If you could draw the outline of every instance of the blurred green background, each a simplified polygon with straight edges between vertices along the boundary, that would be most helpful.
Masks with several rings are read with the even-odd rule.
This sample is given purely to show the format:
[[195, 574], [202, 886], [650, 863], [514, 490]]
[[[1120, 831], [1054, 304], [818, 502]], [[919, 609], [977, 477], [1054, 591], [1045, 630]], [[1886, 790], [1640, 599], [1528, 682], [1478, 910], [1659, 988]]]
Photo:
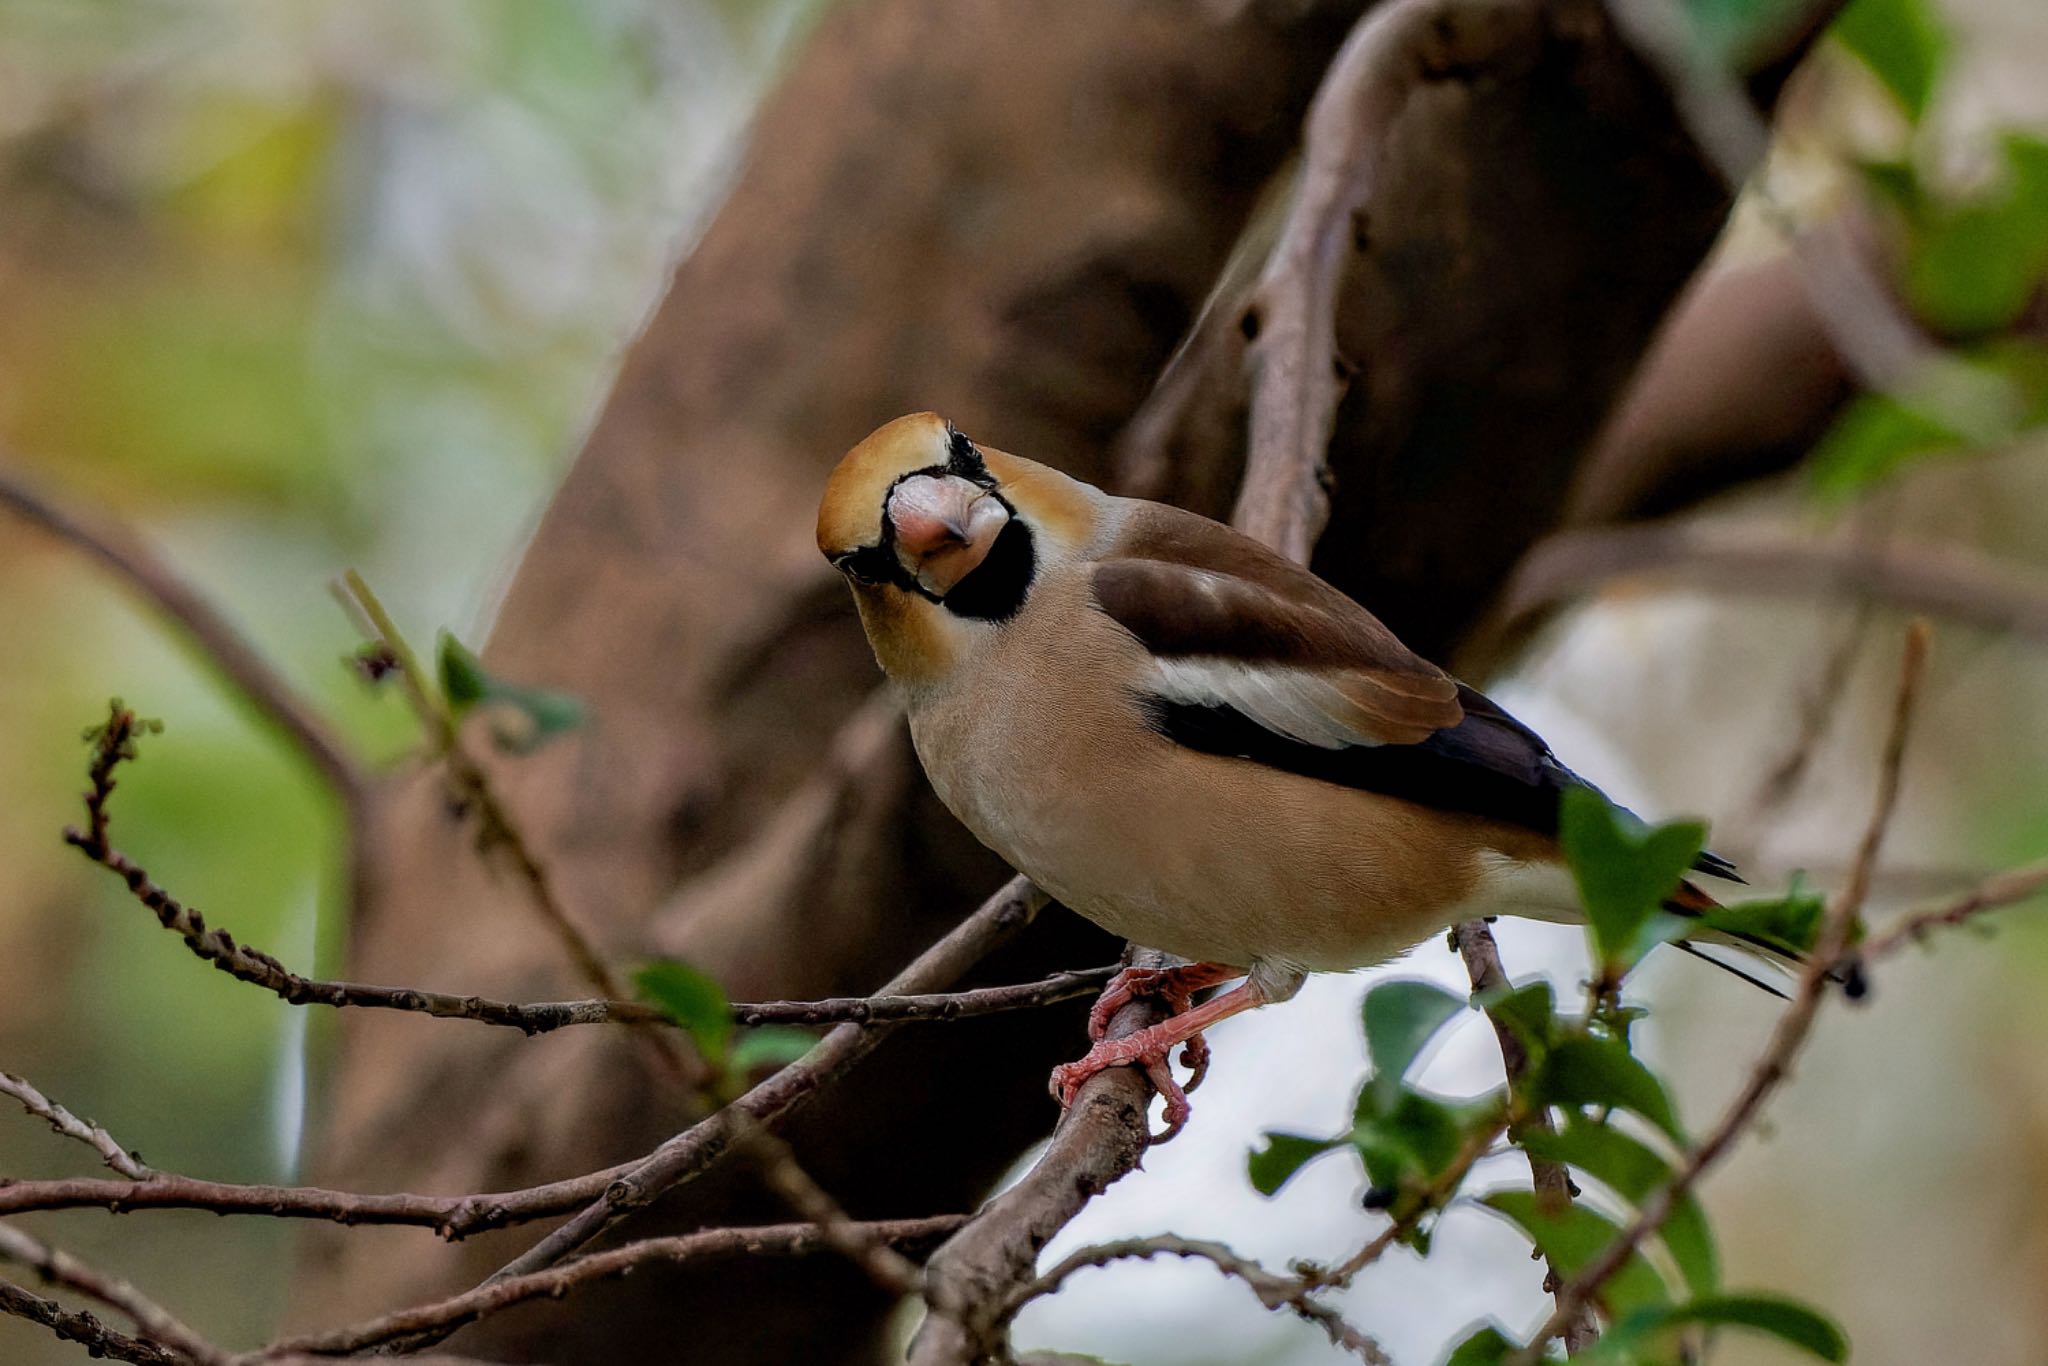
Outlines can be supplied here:
[[[520, 545], [604, 390], [612, 362], [715, 197], [754, 98], [809, 12], [811, 0], [0, 0], [0, 436], [11, 462], [140, 526], [373, 760], [397, 757], [413, 738], [405, 710], [342, 667], [356, 637], [325, 586], [343, 566], [360, 567], [420, 644], [444, 625], [477, 642]], [[322, 1023], [201, 966], [56, 837], [78, 814], [87, 727], [114, 694], [169, 725], [121, 779], [116, 841], [214, 922], [302, 967], [338, 957], [336, 813], [313, 777], [168, 630], [67, 547], [0, 515], [0, 792], [0, 1068], [22, 1073], [169, 1169], [252, 1182], [292, 1176], [307, 1087], [304, 1032]], [[1872, 1012], [1831, 1019], [1797, 1089], [1772, 1114], [1791, 1142], [1743, 1158], [1709, 1187], [1734, 1273], [1817, 1300], [1847, 1323], [1866, 1362], [2044, 1360], [2048, 1342], [2048, 1050], [2040, 1049], [2048, 932], [2020, 911], [2001, 936], [1895, 964]], [[1851, 609], [1620, 593], [1581, 615], [1531, 660], [1514, 695], [1540, 724], [1613, 749], [1603, 776], [1653, 810], [1717, 814], [1717, 843], [1775, 873], [1836, 858], [1860, 820], [1893, 659], [1886, 619], [1870, 631], [1802, 794], [1787, 810], [1759, 813], [1755, 778], [1781, 756], [1815, 677], [1850, 628]], [[1894, 854], [1929, 882], [2048, 851], [2048, 655], [2014, 642], [1946, 631]], [[203, 1330], [239, 1347], [261, 1339], [283, 1299], [291, 1226], [182, 1213], [112, 1219], [85, 1212], [28, 1223], [135, 1279]], [[1927, 170], [1966, 185], [1996, 177], [1995, 129], [2048, 126], [2048, 9], [2035, 0], [1959, 0], [1947, 8], [1955, 49], [1923, 137]], [[1852, 515], [2048, 565], [2048, 466], [2038, 440], [1991, 459], [1938, 464], [1865, 494]], [[1787, 202], [1825, 206], [1849, 194], [1844, 148], [1896, 148], [1900, 131], [1867, 77], [1838, 56], [1791, 108], [1772, 183]], [[1749, 996], [1694, 972], [1656, 976], [1651, 1055], [1676, 1074], [1690, 1115], [1711, 1114], [1768, 1021]], [[0, 1173], [33, 1177], [84, 1171], [83, 1150], [0, 1112]], [[1263, 1359], [1318, 1360], [1320, 1349], [1199, 1281], [1185, 1294], [1245, 1323]], [[1809, 488], [1752, 493], [1717, 515], [1810, 525]], [[72, 1361], [78, 1352], [0, 1318], [0, 1362]], [[1074, 1299], [1076, 1318], [1043, 1320], [1047, 1341], [1088, 1349], [1092, 1324], [1146, 1317]], [[1106, 1232], [1155, 1230], [1128, 1182], [1097, 1208]], [[1773, 245], [1753, 218], [1734, 236], [1737, 253]], [[1356, 1039], [1332, 1036], [1339, 1074], [1356, 1073]], [[1359, 1301], [1374, 1328], [1404, 1311], [1384, 1298]], [[1096, 1349], [1137, 1358], [1144, 1344], [1110, 1334]]]
[[[607, 385], [610, 367], [716, 193], [747, 113], [804, 5], [660, 0], [0, 0], [0, 435], [11, 463], [140, 527], [372, 759], [402, 754], [414, 731], [399, 699], [371, 692], [341, 664], [357, 637], [325, 586], [344, 566], [359, 566], [423, 647], [442, 625], [476, 640], [524, 537]], [[72, 550], [0, 514], [0, 774], [0, 1068], [25, 1074], [165, 1167], [247, 1181], [290, 1179], [301, 1117], [304, 1014], [203, 967], [55, 837], [79, 812], [85, 728], [116, 694], [169, 727], [123, 775], [114, 813], [120, 843], [212, 921], [300, 966], [336, 961], [337, 813], [313, 775], [163, 626]], [[174, 1213], [144, 1222], [86, 1216], [31, 1225], [121, 1269], [230, 1343], [259, 1339], [283, 1296], [290, 1227]], [[0, 1116], [0, 1172], [22, 1176], [77, 1172], [79, 1152], [20, 1115]], [[0, 1362], [80, 1359], [82, 1354], [12, 1320], [0, 1322]]]

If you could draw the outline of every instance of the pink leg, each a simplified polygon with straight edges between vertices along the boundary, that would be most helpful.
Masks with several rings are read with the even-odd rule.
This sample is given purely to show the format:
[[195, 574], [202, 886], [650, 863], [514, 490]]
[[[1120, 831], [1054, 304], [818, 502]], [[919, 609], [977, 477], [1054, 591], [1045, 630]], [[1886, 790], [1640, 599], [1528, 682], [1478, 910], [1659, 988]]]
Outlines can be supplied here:
[[1237, 987], [1173, 1018], [1119, 1039], [1099, 1039], [1083, 1059], [1053, 1069], [1050, 1086], [1064, 1109], [1071, 1107], [1082, 1084], [1097, 1073], [1110, 1067], [1135, 1063], [1142, 1066], [1166, 1100], [1166, 1130], [1155, 1142], [1171, 1138], [1185, 1123], [1191, 1111], [1183, 1090], [1172, 1078], [1166, 1059], [1174, 1045], [1197, 1038], [1207, 1027], [1236, 1014], [1267, 1003], [1269, 996], [1255, 976]]
[[1196, 963], [1168, 969], [1125, 968], [1109, 982], [1091, 1010], [1088, 1025], [1090, 1040], [1100, 1040], [1106, 1034], [1109, 1022], [1116, 1012], [1136, 997], [1152, 995], [1163, 998], [1172, 1013], [1178, 1015], [1189, 1010], [1193, 992], [1245, 975], [1243, 969], [1217, 963]]

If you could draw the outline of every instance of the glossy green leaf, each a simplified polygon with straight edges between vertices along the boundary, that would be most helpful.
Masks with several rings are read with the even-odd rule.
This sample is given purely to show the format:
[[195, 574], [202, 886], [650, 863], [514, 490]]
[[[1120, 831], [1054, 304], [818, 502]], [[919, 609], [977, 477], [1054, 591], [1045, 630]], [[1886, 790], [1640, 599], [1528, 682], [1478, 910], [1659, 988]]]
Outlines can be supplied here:
[[1506, 1336], [1496, 1326], [1488, 1325], [1474, 1332], [1457, 1344], [1441, 1366], [1495, 1366], [1514, 1352], [1518, 1345]]
[[1643, 933], [1704, 847], [1705, 826], [1697, 822], [1675, 822], [1649, 828], [1589, 788], [1569, 788], [1564, 792], [1560, 820], [1560, 841], [1579, 890], [1598, 960], [1612, 973], [1626, 972], [1647, 948]]
[[1619, 1319], [1600, 1342], [1598, 1352], [1590, 1355], [1594, 1360], [1623, 1360], [1662, 1333], [1689, 1324], [1711, 1327], [1742, 1328], [1769, 1335], [1822, 1360], [1838, 1364], [1849, 1359], [1849, 1342], [1841, 1328], [1825, 1316], [1805, 1305], [1770, 1295], [1740, 1294], [1701, 1297], [1679, 1306], [1639, 1309]]
[[1658, 1079], [1616, 1040], [1579, 1035], [1554, 1046], [1531, 1092], [1543, 1103], [1570, 1106], [1597, 1106], [1622, 1109], [1639, 1115], [1682, 1146], [1686, 1140], [1668, 1096]]
[[1368, 1052], [1375, 1071], [1370, 1083], [1380, 1107], [1390, 1106], [1400, 1092], [1406, 1072], [1435, 1033], [1467, 1007], [1467, 1000], [1431, 983], [1414, 980], [1393, 980], [1376, 985], [1365, 997], [1362, 1009]]
[[1832, 34], [1871, 70], [1899, 101], [1915, 124], [1923, 117], [1947, 57], [1950, 43], [1946, 30], [1926, 0], [1854, 0], [1834, 23]]
[[[1551, 1209], [1533, 1191], [1513, 1190], [1494, 1192], [1480, 1202], [1514, 1221], [1564, 1276], [1575, 1276], [1620, 1236], [1621, 1230], [1612, 1220], [1582, 1204], [1565, 1204]], [[1667, 1305], [1670, 1296], [1661, 1276], [1639, 1251], [1631, 1253], [1594, 1298], [1610, 1314], [1619, 1316], [1641, 1308]]]
[[1315, 1157], [1344, 1145], [1346, 1138], [1320, 1139], [1279, 1132], [1269, 1132], [1264, 1135], [1266, 1145], [1248, 1154], [1247, 1171], [1251, 1184], [1263, 1195], [1272, 1196], [1302, 1167]]
[[744, 1030], [732, 1044], [729, 1052], [728, 1065], [732, 1071], [743, 1076], [757, 1069], [780, 1067], [801, 1058], [818, 1042], [818, 1036], [811, 1031], [792, 1026], [766, 1025]]
[[[1655, 1191], [1669, 1184], [1674, 1174], [1668, 1162], [1644, 1143], [1613, 1127], [1575, 1117], [1559, 1132], [1531, 1131], [1522, 1136], [1520, 1145], [1533, 1155], [1568, 1164], [1638, 1207]], [[1659, 1235], [1692, 1295], [1710, 1295], [1718, 1286], [1718, 1259], [1710, 1226], [1697, 1200], [1688, 1194], [1676, 1202]]]
[[642, 999], [655, 1006], [686, 1031], [706, 1063], [715, 1069], [725, 1068], [735, 1027], [728, 998], [722, 986], [712, 977], [688, 963], [677, 960], [661, 960], [647, 964], [634, 974], [633, 983]]

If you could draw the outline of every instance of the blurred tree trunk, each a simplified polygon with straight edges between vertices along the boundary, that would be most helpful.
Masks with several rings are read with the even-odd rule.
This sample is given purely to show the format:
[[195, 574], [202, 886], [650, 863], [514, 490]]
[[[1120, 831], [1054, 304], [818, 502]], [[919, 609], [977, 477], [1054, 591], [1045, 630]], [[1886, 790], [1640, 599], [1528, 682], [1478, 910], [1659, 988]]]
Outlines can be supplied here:
[[[1106, 482], [1116, 445], [1296, 138], [1302, 110], [1359, 4], [943, 0], [856, 0], [829, 14], [761, 116], [736, 187], [625, 362], [611, 399], [527, 553], [487, 651], [495, 671], [577, 692], [593, 705], [589, 727], [498, 774], [574, 910], [615, 953], [689, 956], [744, 999], [870, 990], [994, 886], [1004, 871], [936, 807], [897, 728], [860, 709], [880, 681], [839, 586], [811, 545], [823, 475], [846, 447], [889, 416], [935, 407], [976, 437]], [[1589, 441], [1721, 223], [1728, 199], [1678, 126], [1659, 85], [1616, 41], [1595, 4], [1562, 3], [1539, 47], [1508, 71], [1446, 74], [1400, 119], [1345, 303], [1339, 340], [1363, 372], [1340, 416], [1336, 516], [1317, 564], [1432, 656], [1449, 658], [1523, 548], [1559, 521]], [[643, 1152], [688, 1119], [626, 1041], [582, 1029], [537, 1040], [353, 1011], [344, 1021], [320, 1181], [372, 1189], [492, 1190], [566, 1175]], [[1082, 1043], [1078, 1008], [904, 1030], [787, 1130], [812, 1171], [858, 1216], [964, 1211], [1054, 1116], [1044, 1072]], [[456, 1342], [482, 1355], [573, 1362], [874, 1360], [882, 1326], [875, 1292], [837, 1261], [663, 1270], [493, 1318]], [[372, 894], [356, 927], [354, 975], [516, 995], [582, 994], [512, 881], [486, 874], [432, 775], [410, 774], [382, 795]], [[461, 1287], [537, 1236], [525, 1228], [446, 1247], [404, 1230], [323, 1231], [308, 1240], [296, 1317], [324, 1322]], [[1213, 368], [1200, 400], [1166, 424], [1148, 479], [1158, 493], [1215, 511], [1241, 458], [1236, 383], [1243, 337], [1227, 319], [1187, 362]], [[775, 1213], [744, 1177], [719, 1174], [681, 1189], [633, 1234]], [[1115, 944], [1057, 910], [987, 980], [1109, 960]]]

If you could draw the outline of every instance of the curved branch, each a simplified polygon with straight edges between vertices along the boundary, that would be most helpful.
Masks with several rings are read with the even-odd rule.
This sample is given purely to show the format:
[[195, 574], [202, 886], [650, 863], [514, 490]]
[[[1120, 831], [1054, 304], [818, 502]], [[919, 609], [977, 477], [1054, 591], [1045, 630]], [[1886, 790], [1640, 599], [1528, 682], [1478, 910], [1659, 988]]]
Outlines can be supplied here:
[[2048, 644], [2048, 578], [1960, 545], [1891, 540], [1880, 542], [1826, 542], [1792, 530], [1725, 529], [1677, 524], [1648, 525], [1559, 533], [1538, 544], [1521, 563], [1503, 597], [1499, 628], [1504, 636], [1521, 629], [1550, 606], [1618, 578], [1641, 576], [1669, 578], [1718, 590], [1774, 596], [1826, 594], [1875, 599], [1896, 606]]
[[13, 469], [0, 468], [0, 504], [100, 561], [135, 592], [171, 619], [273, 728], [294, 744], [338, 793], [353, 825], [367, 796], [369, 782], [327, 722], [299, 698], [289, 683], [209, 601], [128, 529], [95, 510], [66, 506]]
[[[642, 1240], [580, 1258], [553, 1269], [515, 1277], [339, 1329], [280, 1341], [242, 1359], [253, 1364], [293, 1354], [341, 1355], [359, 1353], [417, 1333], [451, 1331], [513, 1305], [543, 1297], [557, 1298], [592, 1281], [625, 1275], [649, 1261], [698, 1262], [745, 1256], [802, 1256], [830, 1249], [824, 1233], [816, 1224], [803, 1223], [707, 1230], [684, 1235]], [[950, 1216], [858, 1223], [849, 1226], [878, 1244], [912, 1252], [935, 1242], [964, 1223], [964, 1216]]]

